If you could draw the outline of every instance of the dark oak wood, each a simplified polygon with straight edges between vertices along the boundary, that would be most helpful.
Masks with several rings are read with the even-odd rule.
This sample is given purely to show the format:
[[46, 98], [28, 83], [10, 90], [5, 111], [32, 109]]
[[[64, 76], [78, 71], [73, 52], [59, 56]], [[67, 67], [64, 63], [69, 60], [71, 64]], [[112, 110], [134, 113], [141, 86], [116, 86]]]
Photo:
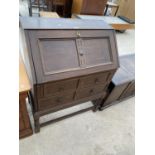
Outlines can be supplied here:
[[94, 0], [96, 1], [92, 0], [83, 0], [83, 4], [81, 10], [81, 14], [96, 15], [103, 15], [104, 14], [104, 10], [106, 6], [107, 0]]
[[[26, 43], [28, 49], [25, 53], [29, 63], [30, 63], [27, 67], [30, 72], [32, 88], [31, 94], [33, 109], [35, 124], [35, 131], [40, 132], [40, 125], [43, 126], [49, 123], [40, 124], [39, 119], [43, 115], [83, 103], [84, 102], [104, 98], [106, 94], [106, 90], [111, 80], [113, 75], [119, 66], [118, 61], [116, 39], [114, 30], [109, 26], [102, 24], [98, 21], [95, 25], [90, 25], [91, 21], [75, 20], [36, 19], [33, 22], [32, 19], [22, 18], [21, 23], [24, 33], [23, 38], [25, 38]], [[96, 101], [91, 109], [95, 112], [99, 107], [99, 101]], [[49, 122], [55, 122], [54, 120]], [[67, 116], [62, 118], [67, 118]], [[57, 120], [63, 119], [61, 118]]]
[[32, 134], [33, 133], [32, 130], [28, 114], [26, 104], [26, 99], [28, 95], [28, 93], [30, 90], [30, 86], [28, 78], [26, 72], [25, 67], [22, 60], [21, 56], [20, 55], [19, 64], [19, 138], [23, 138], [28, 136]]
[[116, 73], [115, 74], [109, 86], [109, 89], [106, 98], [102, 101], [101, 108], [99, 109], [104, 109], [104, 107], [107, 107], [117, 101], [123, 100], [130, 97], [130, 96], [134, 96], [135, 92], [135, 58], [134, 54], [129, 55], [121, 56], [119, 60], [120, 60], [120, 67]]
[[22, 138], [32, 135], [33, 131], [32, 133], [32, 129], [31, 127], [29, 118], [27, 110], [26, 105], [27, 92], [23, 92], [19, 94], [19, 138]]
[[97, 30], [101, 29], [102, 30], [111, 29], [113, 28], [104, 22], [98, 21], [96, 21], [94, 22], [90, 20], [85, 20], [85, 21], [78, 19], [75, 20], [71, 19], [58, 18], [53, 19], [49, 18], [31, 17], [20, 17], [20, 23], [22, 28], [26, 30], [33, 30], [31, 29], [40, 30], [53, 30], [51, 29], [58, 30], [67, 30], [65, 29], [72, 30], [79, 30], [83, 29], [88, 30], [96, 29]]
[[73, 0], [72, 11], [72, 15], [73, 13], [80, 14], [95, 15], [102, 15], [104, 14], [104, 10], [106, 6], [107, 0]]
[[60, 16], [67, 17], [71, 17], [71, 12], [72, 4], [72, 0], [46, 0], [46, 3], [48, 7], [48, 11], [52, 11], [57, 12]]

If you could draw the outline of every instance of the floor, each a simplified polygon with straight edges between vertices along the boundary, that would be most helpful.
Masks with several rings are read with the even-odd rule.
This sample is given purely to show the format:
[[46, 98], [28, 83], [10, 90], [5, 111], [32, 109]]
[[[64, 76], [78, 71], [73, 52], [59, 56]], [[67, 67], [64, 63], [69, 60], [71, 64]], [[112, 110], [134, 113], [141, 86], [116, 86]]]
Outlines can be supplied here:
[[95, 112], [90, 111], [53, 124], [49, 125], [45, 127], [41, 128], [41, 132], [37, 134], [33, 134], [33, 135], [27, 138], [20, 140], [19, 149], [21, 155], [134, 155], [134, 98], [131, 98], [118, 104], [112, 106], [108, 108], [103, 111], [94, 113]]
[[[134, 141], [134, 118], [135, 98], [133, 97], [129, 99], [112, 106], [108, 108], [103, 111], [94, 113], [95, 112], [89, 111], [84, 113], [53, 124], [49, 125], [45, 127], [41, 128], [41, 132], [37, 134], [33, 134], [32, 136], [25, 138], [19, 141], [19, 151], [20, 155], [134, 155], [135, 150]], [[135, 41], [134, 30], [128, 30], [124, 33], [116, 33], [117, 42], [118, 46], [118, 51], [119, 55], [122, 55], [132, 53], [135, 51], [134, 46]], [[68, 109], [68, 111], [64, 110], [58, 113], [52, 114], [48, 116], [42, 118], [41, 121], [45, 121], [52, 117], [53, 118], [77, 109], [82, 108], [82, 105]], [[20, 1], [20, 11], [22, 15], [25, 14], [26, 16], [26, 5], [25, 1]], [[30, 107], [28, 107], [32, 125], [33, 127], [33, 119]], [[91, 104], [91, 102], [87, 102], [84, 106], [87, 106]]]

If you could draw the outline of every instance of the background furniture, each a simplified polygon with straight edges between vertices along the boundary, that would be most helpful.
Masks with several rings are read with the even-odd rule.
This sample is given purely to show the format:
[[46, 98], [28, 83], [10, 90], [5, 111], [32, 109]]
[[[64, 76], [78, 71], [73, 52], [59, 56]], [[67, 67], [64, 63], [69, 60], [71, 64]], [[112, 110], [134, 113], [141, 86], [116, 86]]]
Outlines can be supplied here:
[[109, 86], [107, 96], [102, 102], [101, 107], [101, 109], [105, 109], [104, 108], [113, 104], [117, 102], [132, 96], [135, 94], [135, 58], [134, 54], [129, 55], [121, 56], [119, 60], [120, 60], [120, 67], [117, 71], [112, 79], [112, 80]]
[[[117, 0], [117, 4], [119, 5], [119, 9], [117, 13], [117, 16], [123, 16], [129, 19], [134, 21], [135, 19], [135, 0]], [[113, 14], [115, 14], [115, 9], [112, 10]]]
[[57, 119], [42, 123], [39, 120], [41, 116], [54, 112], [92, 100], [99, 99], [99, 101], [105, 97], [106, 90], [118, 66], [117, 51], [115, 31], [105, 23], [101, 21], [94, 22], [90, 20], [54, 19], [31, 18], [21, 17], [20, 22], [24, 32], [23, 39], [26, 40], [28, 51], [24, 53], [28, 63], [26, 66], [29, 74], [32, 90], [31, 89], [32, 96], [35, 125], [35, 131], [39, 132], [41, 127], [48, 124], [85, 111], [90, 109], [96, 111], [99, 107], [98, 101], [96, 102], [90, 107]]
[[72, 14], [80, 14], [95, 15], [102, 15], [104, 14], [104, 10], [106, 6], [107, 0], [73, 0], [72, 10]]
[[28, 1], [29, 15], [32, 16], [34, 14], [33, 9], [34, 8], [38, 9], [38, 12], [42, 10], [47, 10], [47, 6], [48, 8], [46, 1], [47, 0], [30, 0]]
[[26, 99], [28, 95], [28, 93], [30, 90], [30, 86], [28, 78], [26, 72], [25, 67], [23, 63], [22, 58], [20, 58], [19, 63], [19, 138], [27, 137], [28, 136], [32, 134], [33, 133], [32, 130], [28, 114], [26, 106]]
[[58, 14], [55, 12], [50, 12], [44, 11], [40, 11], [40, 17], [54, 18], [60, 18]]
[[48, 11], [51, 11], [56, 12], [60, 15], [58, 16], [67, 17], [71, 17], [71, 12], [72, 4], [72, 0], [46, 0], [46, 4], [48, 5]]
[[76, 14], [78, 15], [73, 15], [73, 18], [85, 19], [98, 20], [102, 20], [102, 21], [107, 23], [111, 25], [115, 30], [123, 30], [130, 29], [134, 29], [134, 27], [135, 27], [133, 23], [132, 24], [119, 17], [107, 16], [101, 16], [85, 15], [80, 15]]
[[114, 15], [115, 17], [117, 13], [119, 8], [119, 5], [112, 2], [107, 2], [106, 7], [104, 14], [105, 16], [107, 13], [108, 8], [112, 8], [114, 11], [114, 7], [116, 10]]

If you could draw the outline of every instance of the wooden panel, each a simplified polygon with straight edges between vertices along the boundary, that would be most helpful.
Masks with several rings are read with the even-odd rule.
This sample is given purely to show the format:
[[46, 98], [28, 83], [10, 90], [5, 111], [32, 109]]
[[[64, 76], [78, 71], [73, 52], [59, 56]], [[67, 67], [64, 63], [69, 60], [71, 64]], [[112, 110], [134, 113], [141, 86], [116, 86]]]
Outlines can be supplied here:
[[[127, 17], [128, 18], [132, 20], [135, 20], [135, 0], [118, 0], [117, 4], [119, 4], [119, 9], [117, 15], [118, 17], [118, 15]], [[112, 11], [115, 12], [115, 11], [116, 10]]]
[[112, 90], [104, 103], [104, 107], [105, 106], [112, 103], [113, 102], [117, 101], [117, 99], [118, 101], [121, 95], [127, 87], [129, 83], [125, 83], [123, 84], [114, 86], [114, 88]]
[[72, 9], [72, 14], [76, 13], [74, 14], [80, 14], [82, 5], [83, 4], [83, 0], [73, 0]]
[[21, 118], [23, 117], [19, 118], [19, 129], [20, 131], [24, 129], [25, 128], [23, 119]]
[[44, 94], [45, 96], [54, 95], [56, 93], [62, 93], [66, 92], [70, 90], [75, 90], [77, 85], [78, 80], [76, 79], [72, 79], [70, 80], [69, 80], [57, 82], [44, 84]]
[[107, 83], [110, 73], [106, 72], [105, 73], [101, 73], [88, 76], [80, 78], [79, 85], [78, 87], [80, 88], [85, 87], [99, 85], [103, 84], [101, 85], [104, 86], [104, 83]]
[[76, 98], [77, 99], [79, 99], [89, 97], [93, 95], [97, 95], [96, 94], [104, 92], [104, 90], [105, 90], [103, 86], [99, 86], [101, 87], [87, 88], [80, 89], [77, 91]]
[[101, 65], [102, 63], [102, 65], [107, 63], [111, 63], [111, 57], [110, 55], [111, 51], [109, 38], [101, 38], [95, 39], [92, 38], [88, 39], [83, 39], [83, 43], [82, 48], [83, 46], [83, 51], [85, 59], [85, 65], [88, 66]]
[[120, 99], [126, 98], [130, 96], [134, 95], [135, 91], [135, 82], [131, 82], [130, 84], [122, 94], [121, 93]]
[[[114, 31], [108, 30], [107, 31], [103, 30], [77, 30], [79, 31], [71, 30], [67, 31], [63, 30], [59, 31], [57, 30], [53, 30], [45, 31], [41, 30], [39, 31], [29, 31], [29, 35], [32, 49], [33, 50], [32, 54], [36, 71], [38, 85], [39, 84], [46, 82], [60, 80], [66, 78], [71, 78], [73, 77], [91, 74], [95, 72], [98, 72], [107, 70], [111, 70], [115, 69], [118, 64], [117, 56], [117, 51], [115, 41]], [[82, 63], [85, 65], [81, 64], [81, 53], [83, 49], [83, 55], [86, 50], [86, 55], [82, 56], [84, 58]], [[89, 51], [89, 45], [90, 45], [89, 41], [95, 45], [95, 49], [93, 45]], [[81, 45], [76, 42], [81, 38], [82, 42]], [[86, 43], [83, 43], [85, 39], [90, 40]], [[101, 39], [100, 44], [97, 42]], [[57, 39], [62, 37], [65, 39]], [[107, 63], [108, 59], [111, 61]], [[93, 39], [91, 41], [90, 37]], [[87, 52], [92, 51], [89, 53]], [[100, 45], [103, 44], [103, 46]]]
[[39, 110], [42, 110], [47, 108], [59, 106], [67, 103], [73, 101], [74, 95], [74, 93], [69, 93], [67, 94], [60, 94], [57, 96], [53, 96], [52, 98], [52, 96], [48, 98], [39, 99], [38, 102]]
[[83, 3], [80, 14], [96, 15], [103, 15], [104, 11], [107, 1], [108, 0], [83, 0]]
[[24, 91], [24, 93], [20, 93], [19, 100], [19, 136], [20, 138], [28, 136], [32, 134], [32, 131], [29, 118], [26, 106], [26, 102], [25, 100], [27, 95]]
[[108, 0], [73, 0], [72, 11], [72, 15], [73, 13], [76, 14], [74, 13], [78, 14], [82, 14], [95, 15], [103, 15], [104, 11], [107, 1]]
[[130, 55], [125, 55], [120, 57], [120, 67], [117, 71], [113, 77], [113, 78], [110, 84], [108, 90], [109, 88], [109, 94], [107, 96], [103, 106], [105, 106], [111, 104], [113, 102], [121, 100], [131, 96], [134, 95], [135, 91], [135, 87], [134, 68], [134, 54]]
[[111, 24], [112, 27], [116, 30], [121, 30], [134, 29], [135, 27], [135, 25], [133, 24]]
[[23, 29], [28, 30], [75, 30], [82, 29], [80, 30], [86, 29], [84, 30], [88, 29], [90, 30], [97, 29], [95, 30], [100, 29], [102, 30], [107, 29], [112, 29], [109, 25], [104, 22], [96, 21], [95, 23], [89, 20], [84, 20], [86, 21], [81, 20], [73, 19], [75, 20], [68, 18], [69, 19], [63, 18], [49, 18], [31, 17], [20, 17], [20, 23], [23, 28]]
[[44, 39], [40, 39], [39, 43], [41, 56], [44, 72], [45, 75], [47, 75], [55, 73], [62, 72], [70, 70], [79, 68], [78, 56], [77, 55], [76, 44], [75, 40], [67, 39], [69, 40], [62, 40]]

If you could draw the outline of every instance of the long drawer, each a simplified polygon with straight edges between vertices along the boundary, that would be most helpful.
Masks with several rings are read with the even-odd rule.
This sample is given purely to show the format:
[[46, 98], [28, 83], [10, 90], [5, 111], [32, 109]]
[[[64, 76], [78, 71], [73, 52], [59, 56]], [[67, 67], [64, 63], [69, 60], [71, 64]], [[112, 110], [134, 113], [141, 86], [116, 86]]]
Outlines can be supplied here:
[[136, 82], [132, 81], [125, 91], [121, 94], [120, 99], [126, 98], [135, 94], [135, 83]]
[[38, 106], [39, 110], [43, 110], [48, 108], [57, 107], [57, 106], [65, 104], [69, 102], [73, 101], [75, 93], [74, 92], [70, 92], [66, 94], [63, 94], [61, 93], [56, 96], [45, 97], [41, 99], [38, 100]]
[[78, 79], [69, 79], [71, 80], [67, 80], [55, 82], [48, 83], [38, 86], [38, 91], [37, 91], [39, 99], [40, 98], [46, 97], [50, 96], [48, 97], [55, 95], [53, 96], [60, 94], [60, 93], [63, 94], [69, 92], [67, 91], [71, 91], [76, 90], [76, 86], [77, 86]]
[[101, 86], [97, 86], [99, 87], [91, 87], [80, 89], [77, 90], [75, 98], [78, 99], [89, 97], [95, 95], [99, 93], [101, 93], [105, 91], [105, 87]]
[[102, 73], [100, 73], [87, 76], [83, 77], [81, 77], [79, 83], [78, 87], [81, 88], [87, 87], [90, 86], [94, 86], [101, 85], [105, 83], [107, 83], [108, 80], [111, 74], [112, 73], [106, 72]]

